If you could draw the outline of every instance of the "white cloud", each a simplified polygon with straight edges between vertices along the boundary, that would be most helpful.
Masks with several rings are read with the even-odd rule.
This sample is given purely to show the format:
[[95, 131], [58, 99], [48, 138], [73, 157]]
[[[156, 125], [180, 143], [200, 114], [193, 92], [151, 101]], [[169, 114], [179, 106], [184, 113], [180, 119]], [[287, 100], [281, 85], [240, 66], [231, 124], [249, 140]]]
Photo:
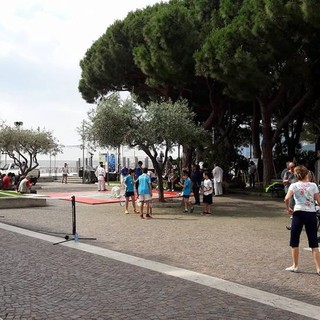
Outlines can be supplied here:
[[23, 121], [25, 127], [30, 128], [44, 127], [52, 131], [62, 144], [77, 144], [79, 139], [76, 129], [85, 117], [91, 106], [85, 103], [77, 89], [81, 71], [79, 65], [80, 61], [93, 42], [100, 37], [115, 20], [124, 18], [130, 11], [160, 2], [156, 0], [119, 0], [115, 1], [97, 0], [86, 1], [82, 0], [11, 0], [2, 2], [0, 17], [0, 120], [5, 120], [10, 126], [15, 121]]

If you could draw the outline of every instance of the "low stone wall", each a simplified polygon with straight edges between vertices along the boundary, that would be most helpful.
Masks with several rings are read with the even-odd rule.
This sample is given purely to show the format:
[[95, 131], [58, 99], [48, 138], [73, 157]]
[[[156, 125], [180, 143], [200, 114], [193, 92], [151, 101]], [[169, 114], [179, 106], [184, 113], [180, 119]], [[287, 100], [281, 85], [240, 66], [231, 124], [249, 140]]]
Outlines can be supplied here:
[[18, 197], [14, 196], [16, 197], [10, 197], [0, 198], [0, 209], [20, 208], [31, 207], [41, 207], [46, 206], [46, 199], [42, 198], [22, 197]]

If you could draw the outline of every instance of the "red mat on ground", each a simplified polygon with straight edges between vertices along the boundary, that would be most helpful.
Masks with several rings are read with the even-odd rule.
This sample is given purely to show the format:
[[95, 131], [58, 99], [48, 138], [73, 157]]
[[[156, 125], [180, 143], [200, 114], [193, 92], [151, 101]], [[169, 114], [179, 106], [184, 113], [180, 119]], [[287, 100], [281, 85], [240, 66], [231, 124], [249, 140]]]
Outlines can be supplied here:
[[[48, 197], [63, 200], [71, 201], [71, 197], [75, 195], [75, 201], [79, 203], [90, 204], [90, 205], [103, 204], [118, 203], [121, 201], [117, 198], [111, 198], [111, 191], [96, 192], [92, 191], [88, 192], [81, 192], [55, 193], [51, 193], [47, 194]], [[166, 191], [165, 190], [164, 195], [165, 198], [179, 198], [180, 194], [176, 192]], [[155, 190], [153, 190], [153, 199], [158, 199], [158, 192]]]

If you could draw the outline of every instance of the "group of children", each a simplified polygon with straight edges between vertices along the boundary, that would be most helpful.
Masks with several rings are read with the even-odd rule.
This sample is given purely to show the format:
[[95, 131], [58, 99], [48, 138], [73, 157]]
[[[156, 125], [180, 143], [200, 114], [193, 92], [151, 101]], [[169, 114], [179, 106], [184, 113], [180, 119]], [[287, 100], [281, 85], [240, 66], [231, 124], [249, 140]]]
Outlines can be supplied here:
[[[140, 214], [140, 218], [143, 219], [145, 218], [150, 219], [152, 218], [151, 214], [152, 209], [151, 205], [152, 195], [152, 190], [151, 179], [148, 173], [148, 169], [143, 167], [141, 174], [137, 175], [137, 170], [129, 169], [128, 175], [124, 176], [123, 183], [125, 187], [125, 196], [126, 200], [125, 207], [125, 213], [129, 215], [129, 201], [131, 200], [134, 209], [134, 213]], [[140, 205], [140, 210], [141, 211], [137, 210], [136, 203], [135, 190], [136, 188], [138, 202]], [[146, 205], [146, 214], [144, 217], [144, 208]]]
[[[125, 187], [125, 196], [126, 200], [125, 205], [125, 213], [129, 215], [129, 202], [132, 202], [134, 213], [140, 213], [140, 217], [144, 219], [144, 207], [146, 207], [146, 218], [151, 218], [152, 208], [151, 202], [152, 198], [152, 190], [151, 179], [147, 168], [141, 168], [142, 162], [140, 165], [141, 171], [137, 173], [137, 168], [134, 170], [129, 168], [128, 174], [123, 177], [123, 184]], [[210, 215], [212, 212], [213, 183], [209, 176], [208, 170], [203, 173], [203, 181], [201, 185], [201, 190], [203, 194], [203, 210], [202, 214], [206, 215]], [[191, 203], [190, 198], [192, 191], [192, 184], [188, 170], [183, 170], [182, 175], [182, 181], [177, 183], [182, 189], [182, 195], [184, 206], [184, 213], [191, 213], [195, 210]], [[136, 199], [140, 205], [140, 212], [137, 208]], [[134, 195], [136, 190], [137, 197]]]
[[[210, 215], [212, 213], [213, 193], [213, 186], [212, 181], [209, 177], [209, 173], [205, 170], [203, 173], [203, 181], [201, 185], [201, 190], [203, 194], [203, 210], [202, 214], [206, 215]], [[183, 170], [182, 174], [182, 178], [183, 182], [180, 182], [179, 185], [183, 188], [182, 191], [182, 195], [185, 208], [184, 211], [186, 213], [192, 213], [194, 209], [192, 205], [190, 200], [190, 196], [192, 191], [192, 183], [187, 170]]]

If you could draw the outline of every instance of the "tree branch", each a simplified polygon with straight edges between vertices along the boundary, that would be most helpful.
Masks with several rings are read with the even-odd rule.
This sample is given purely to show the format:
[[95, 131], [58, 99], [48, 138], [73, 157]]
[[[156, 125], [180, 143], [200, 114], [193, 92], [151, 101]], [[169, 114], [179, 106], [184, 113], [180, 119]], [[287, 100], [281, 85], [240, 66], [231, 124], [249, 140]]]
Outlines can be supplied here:
[[301, 99], [294, 105], [290, 111], [281, 121], [278, 125], [278, 127], [273, 134], [272, 143], [275, 144], [275, 143], [279, 137], [284, 126], [288, 124], [290, 120], [292, 120], [295, 115], [304, 107], [308, 99], [311, 97], [313, 89], [309, 89]]

